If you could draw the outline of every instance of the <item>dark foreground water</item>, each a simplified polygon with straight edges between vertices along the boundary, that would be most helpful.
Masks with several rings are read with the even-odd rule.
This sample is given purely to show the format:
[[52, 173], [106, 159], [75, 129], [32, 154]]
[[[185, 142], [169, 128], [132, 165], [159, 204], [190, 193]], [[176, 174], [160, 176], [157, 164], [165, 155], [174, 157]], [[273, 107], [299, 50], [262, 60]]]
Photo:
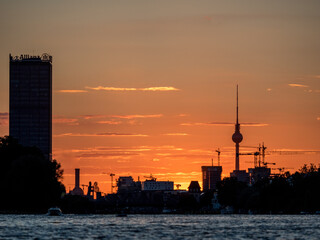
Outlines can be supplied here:
[[320, 239], [320, 215], [297, 215], [293, 216], [273, 215], [128, 215], [128, 217], [118, 217], [111, 215], [66, 215], [58, 217], [39, 215], [0, 215], [0, 239]]

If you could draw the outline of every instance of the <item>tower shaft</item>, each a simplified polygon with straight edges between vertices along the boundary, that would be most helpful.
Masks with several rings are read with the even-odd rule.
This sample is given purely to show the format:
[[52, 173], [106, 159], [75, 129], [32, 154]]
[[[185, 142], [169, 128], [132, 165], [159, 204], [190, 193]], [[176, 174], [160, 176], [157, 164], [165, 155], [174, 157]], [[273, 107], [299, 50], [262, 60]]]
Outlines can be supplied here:
[[235, 170], [238, 171], [240, 170], [239, 157], [239, 143], [236, 143], [235, 147], [236, 146], [235, 164]]
[[243, 140], [243, 136], [242, 135], [240, 132], [240, 127], [238, 115], [238, 86], [237, 84], [236, 105], [236, 118], [235, 131], [232, 137], [232, 139], [235, 144], [235, 170], [238, 171], [240, 170], [239, 153], [239, 147], [240, 147], [239, 143]]

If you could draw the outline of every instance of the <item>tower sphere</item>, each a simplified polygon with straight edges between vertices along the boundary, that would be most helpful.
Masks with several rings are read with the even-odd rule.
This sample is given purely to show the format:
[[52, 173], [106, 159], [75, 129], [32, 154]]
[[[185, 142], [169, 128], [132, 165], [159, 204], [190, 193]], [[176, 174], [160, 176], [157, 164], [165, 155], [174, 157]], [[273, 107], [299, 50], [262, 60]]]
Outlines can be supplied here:
[[241, 133], [236, 131], [232, 136], [232, 138], [233, 142], [238, 143], [242, 142], [243, 138], [242, 134]]

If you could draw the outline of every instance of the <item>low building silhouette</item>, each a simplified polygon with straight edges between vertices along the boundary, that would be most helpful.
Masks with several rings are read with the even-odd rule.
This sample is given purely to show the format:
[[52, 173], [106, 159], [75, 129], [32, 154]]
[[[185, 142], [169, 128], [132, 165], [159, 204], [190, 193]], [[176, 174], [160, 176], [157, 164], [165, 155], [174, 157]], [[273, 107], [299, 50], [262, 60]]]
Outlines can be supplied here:
[[250, 181], [250, 177], [248, 172], [245, 171], [247, 170], [234, 170], [234, 171], [230, 173], [230, 177], [235, 178], [240, 182], [244, 182], [248, 184]]
[[138, 181], [133, 181], [135, 180], [131, 177], [133, 176], [120, 176], [117, 181], [118, 193], [125, 192], [130, 192], [141, 191], [141, 183], [138, 179]]
[[156, 179], [150, 179], [152, 180], [147, 180], [143, 182], [142, 183], [142, 191], [167, 191], [174, 190], [174, 182], [172, 181], [156, 181]]
[[200, 202], [200, 199], [201, 189], [198, 181], [191, 181], [189, 186], [188, 189], [188, 193], [192, 195], [196, 200], [198, 202]]
[[252, 183], [252, 184], [262, 179], [269, 178], [271, 174], [271, 169], [267, 167], [254, 167], [256, 168], [251, 168], [247, 169], [249, 170], [250, 179], [250, 183]]

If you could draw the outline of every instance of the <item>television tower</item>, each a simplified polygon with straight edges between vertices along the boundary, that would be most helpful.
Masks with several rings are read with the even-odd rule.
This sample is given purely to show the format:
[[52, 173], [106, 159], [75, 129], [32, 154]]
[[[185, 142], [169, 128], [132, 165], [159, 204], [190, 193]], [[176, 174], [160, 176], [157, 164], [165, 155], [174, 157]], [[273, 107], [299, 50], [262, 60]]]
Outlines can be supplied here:
[[240, 126], [238, 118], [238, 84], [237, 86], [237, 94], [236, 99], [237, 104], [236, 111], [236, 118], [235, 131], [232, 137], [233, 142], [235, 142], [236, 151], [235, 160], [235, 170], [238, 171], [240, 170], [239, 165], [239, 143], [242, 142], [243, 138], [242, 134], [240, 132]]

